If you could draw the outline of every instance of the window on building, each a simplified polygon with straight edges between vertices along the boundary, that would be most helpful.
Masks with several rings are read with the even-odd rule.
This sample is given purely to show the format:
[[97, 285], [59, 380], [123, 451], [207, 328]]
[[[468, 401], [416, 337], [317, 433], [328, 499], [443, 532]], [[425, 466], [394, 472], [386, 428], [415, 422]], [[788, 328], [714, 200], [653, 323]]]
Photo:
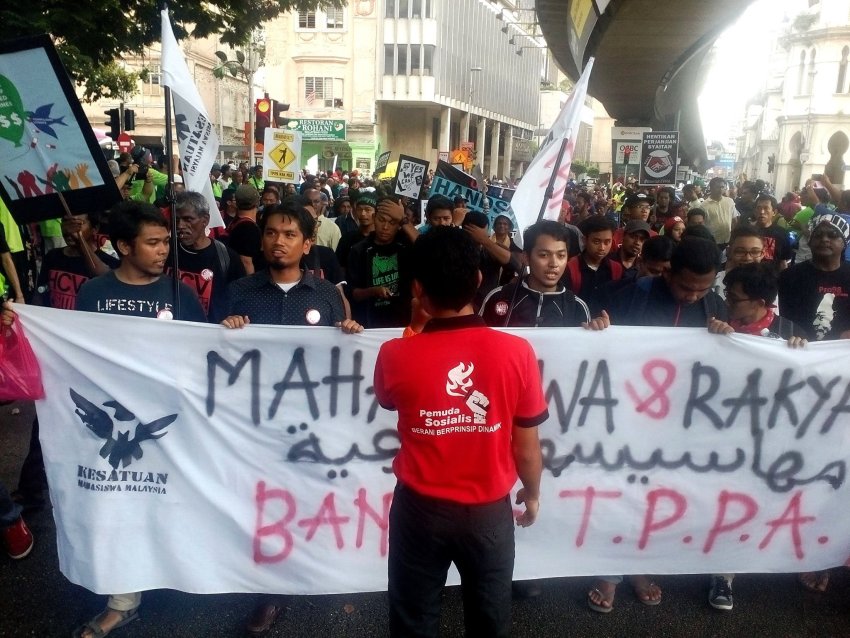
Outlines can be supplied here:
[[431, 18], [433, 17], [432, 10], [432, 0], [424, 0], [425, 5], [425, 13], [423, 17], [426, 18]]
[[422, 74], [427, 76], [433, 75], [433, 57], [435, 46], [433, 45], [423, 45], [423, 62], [422, 67], [423, 69]]
[[408, 64], [408, 45], [398, 45], [397, 54], [397, 69], [396, 74], [401, 75], [409, 75]]
[[798, 70], [797, 93], [799, 95], [803, 94], [804, 85], [805, 63], [806, 53], [804, 49], [800, 54], [799, 65]]
[[432, 149], [438, 149], [439, 145], [440, 135], [440, 118], [438, 117], [432, 119]]
[[330, 30], [333, 29], [344, 29], [344, 9], [337, 9], [329, 8], [325, 10], [326, 20], [326, 28]]
[[161, 85], [161, 68], [159, 64], [153, 64], [148, 67], [148, 80], [149, 84], [154, 85]]
[[421, 64], [421, 46], [417, 44], [410, 45], [410, 75], [422, 75]]
[[304, 80], [304, 100], [307, 107], [320, 108], [342, 108], [342, 103], [343, 91], [342, 80], [328, 77], [306, 77]]
[[815, 68], [816, 50], [813, 48], [810, 53], [809, 62], [809, 66], [807, 82], [807, 94], [811, 95], [813, 93], [814, 85], [814, 81], [816, 72]]
[[423, 0], [411, 0], [411, 18], [418, 19], [423, 18], [422, 11]]
[[316, 15], [315, 11], [298, 11], [298, 27], [306, 29], [312, 29], [316, 28]]
[[398, 0], [398, 18], [409, 18], [409, 0]]
[[846, 84], [847, 77], [848, 55], [850, 55], [850, 47], [844, 46], [842, 50], [841, 60], [839, 64], [838, 75], [837, 80], [836, 93], [844, 93]]
[[385, 44], [384, 47], [384, 68], [383, 73], [386, 75], [395, 75], [395, 70], [394, 59], [395, 45]]
[[396, 11], [396, 4], [395, 0], [386, 0], [385, 17], [388, 18], [395, 18], [396, 16], [395, 9]]

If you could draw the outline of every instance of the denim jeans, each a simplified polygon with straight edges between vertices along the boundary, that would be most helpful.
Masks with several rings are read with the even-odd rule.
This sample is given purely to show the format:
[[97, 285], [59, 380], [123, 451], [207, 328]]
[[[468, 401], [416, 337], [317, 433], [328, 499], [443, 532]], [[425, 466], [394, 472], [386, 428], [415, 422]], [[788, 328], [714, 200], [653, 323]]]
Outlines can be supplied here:
[[21, 514], [22, 508], [12, 500], [8, 491], [4, 485], [0, 482], [0, 528], [8, 527], [17, 521]]

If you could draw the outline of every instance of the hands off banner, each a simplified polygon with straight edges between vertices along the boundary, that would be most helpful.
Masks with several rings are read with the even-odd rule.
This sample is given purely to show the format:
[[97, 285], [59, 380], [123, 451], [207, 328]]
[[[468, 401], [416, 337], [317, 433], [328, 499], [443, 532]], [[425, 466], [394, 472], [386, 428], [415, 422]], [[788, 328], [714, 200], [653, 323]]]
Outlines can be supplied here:
[[[345, 336], [333, 329], [259, 326], [230, 331], [218, 326], [96, 315], [25, 306], [17, 310], [41, 365], [47, 398], [37, 403], [63, 573], [72, 581], [100, 593], [170, 588], [191, 592], [270, 592], [316, 594], [381, 590], [386, 586], [388, 512], [394, 481], [390, 467], [398, 444], [395, 415], [377, 407], [370, 382], [379, 343], [399, 333], [386, 329]], [[551, 418], [540, 427], [544, 464], [540, 517], [533, 527], [517, 530], [516, 578], [635, 573], [798, 572], [845, 564], [850, 554], [850, 521], [839, 514], [847, 506], [850, 408], [849, 342], [812, 343], [800, 352], [763, 337], [710, 335], [703, 330], [613, 327], [601, 334], [572, 329], [512, 330], [531, 341], [540, 359]], [[472, 409], [460, 397], [456, 416], [423, 415], [423, 426], [440, 436], [471, 437]], [[445, 393], [452, 370], [424, 382]]]
[[452, 199], [459, 196], [467, 200], [467, 209], [479, 212], [485, 212], [489, 215], [491, 226], [496, 216], [501, 215], [507, 215], [516, 225], [516, 219], [511, 207], [511, 203], [515, 190], [491, 185], [486, 190], [486, 194], [480, 189], [484, 176], [480, 181], [473, 176], [441, 160], [438, 163], [428, 196], [442, 195]]

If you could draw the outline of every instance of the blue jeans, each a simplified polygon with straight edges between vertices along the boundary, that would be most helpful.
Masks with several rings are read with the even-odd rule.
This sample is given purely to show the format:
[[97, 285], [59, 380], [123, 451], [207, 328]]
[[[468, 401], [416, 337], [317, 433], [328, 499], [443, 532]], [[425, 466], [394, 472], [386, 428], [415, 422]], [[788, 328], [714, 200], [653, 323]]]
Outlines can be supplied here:
[[17, 504], [13, 502], [4, 484], [0, 483], [0, 528], [8, 527], [17, 521], [21, 514], [22, 508]]

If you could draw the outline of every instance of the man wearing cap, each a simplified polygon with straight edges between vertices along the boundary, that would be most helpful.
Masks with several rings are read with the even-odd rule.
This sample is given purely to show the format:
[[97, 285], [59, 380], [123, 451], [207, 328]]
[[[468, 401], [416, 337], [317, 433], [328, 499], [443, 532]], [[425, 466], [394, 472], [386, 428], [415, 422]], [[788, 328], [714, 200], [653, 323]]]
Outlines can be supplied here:
[[135, 177], [132, 181], [130, 187], [130, 199], [137, 201], [142, 201], [153, 203], [156, 197], [156, 189], [165, 187], [168, 181], [168, 175], [156, 170], [151, 167], [152, 155], [149, 150], [141, 146], [135, 146], [131, 152], [132, 161], [139, 167], [135, 173]]
[[[404, 221], [404, 210], [402, 205], [387, 198], [379, 203], [375, 217], [375, 230], [368, 237], [351, 248], [346, 271], [347, 275], [349, 298], [352, 302], [352, 317], [367, 328], [406, 327], [410, 320], [410, 268], [408, 260], [409, 245], [399, 240], [398, 235]], [[362, 195], [358, 202], [363, 201]]]
[[633, 219], [627, 223], [621, 235], [621, 243], [610, 255], [610, 259], [620, 263], [623, 268], [623, 279], [635, 279], [638, 271], [638, 259], [645, 241], [654, 235], [648, 223], [641, 220]]
[[236, 203], [237, 211], [236, 220], [228, 227], [228, 245], [238, 254], [247, 274], [252, 274], [265, 266], [261, 251], [261, 232], [257, 223], [257, 209], [260, 199], [258, 191], [251, 184], [244, 184], [237, 188], [234, 198]]
[[834, 214], [825, 214], [812, 217], [809, 243], [812, 253], [811, 260], [796, 264], [781, 273], [779, 281], [779, 314], [805, 329], [809, 341], [842, 338], [850, 338], [850, 264], [842, 260], [842, 254], [850, 241], [850, 226], [841, 216]]
[[623, 206], [621, 216], [620, 225], [624, 226], [628, 221], [637, 220], [648, 222], [653, 202], [652, 198], [643, 193], [634, 193], [627, 197]]
[[705, 225], [711, 232], [716, 242], [722, 249], [728, 244], [733, 222], [738, 216], [734, 200], [722, 194], [726, 181], [721, 177], [714, 177], [709, 182], [709, 197], [703, 201], [701, 207], [706, 212]]
[[369, 236], [375, 229], [374, 221], [377, 203], [373, 193], [366, 193], [358, 199], [355, 214], [358, 224], [354, 231], [344, 234], [337, 245], [336, 254], [338, 260], [343, 269], [347, 266], [350, 253], [352, 247]]

